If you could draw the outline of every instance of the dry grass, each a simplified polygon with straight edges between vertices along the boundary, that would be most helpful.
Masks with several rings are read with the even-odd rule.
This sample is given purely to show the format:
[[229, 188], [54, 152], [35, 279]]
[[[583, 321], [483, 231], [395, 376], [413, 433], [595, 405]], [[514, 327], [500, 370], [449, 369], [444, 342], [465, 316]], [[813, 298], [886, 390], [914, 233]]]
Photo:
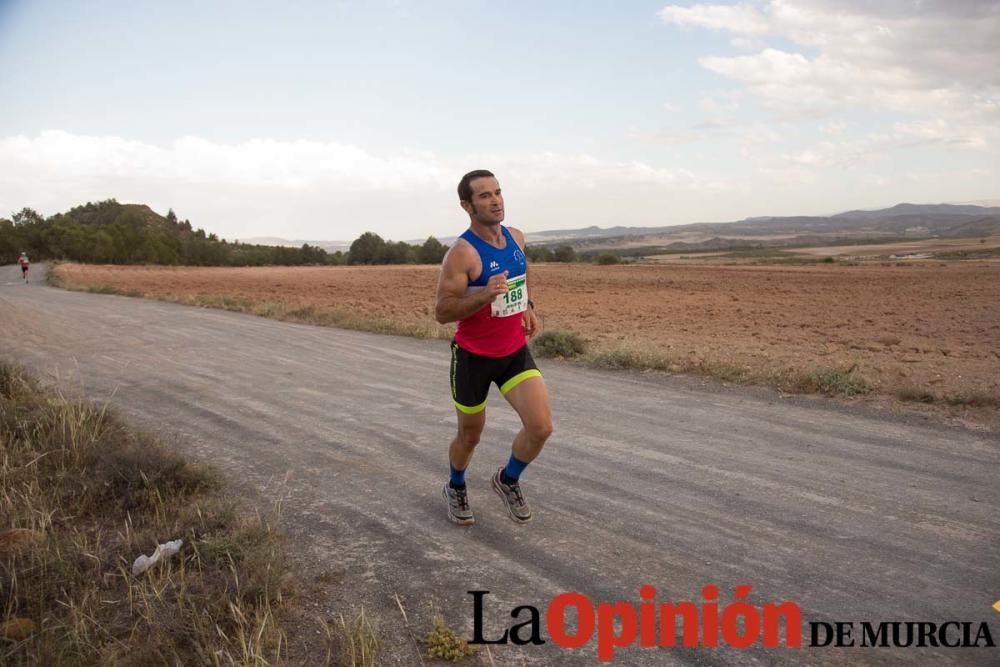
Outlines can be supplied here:
[[376, 624], [362, 607], [358, 613], [352, 617], [345, 617], [342, 613], [334, 620], [320, 620], [326, 638], [327, 648], [324, 664], [334, 664], [346, 667], [374, 667], [377, 663], [380, 647]]
[[1000, 408], [1000, 398], [988, 394], [984, 392], [969, 391], [958, 394], [947, 395], [943, 397], [943, 401], [949, 405], [954, 406], [964, 406], [986, 408]]
[[581, 360], [597, 368], [662, 371], [710, 377], [739, 384], [768, 385], [793, 393], [817, 393], [831, 396], [850, 397], [870, 393], [873, 389], [864, 379], [854, 373], [854, 367], [845, 371], [826, 367], [819, 367], [804, 371], [777, 371], [749, 366], [690, 359], [686, 357], [672, 355], [632, 345], [619, 345], [601, 349], [583, 356]]
[[428, 322], [413, 322], [378, 315], [370, 316], [346, 309], [315, 306], [311, 305], [297, 306], [274, 302], [262, 302], [240, 297], [212, 296], [183, 296], [176, 298], [160, 298], [166, 301], [201, 307], [214, 308], [251, 314], [277, 320], [322, 326], [332, 326], [341, 328], [385, 334], [408, 336], [422, 338], [449, 338], [450, 334], [441, 332], [441, 327]]
[[150, 298], [171, 303], [243, 313], [284, 321], [321, 326], [328, 326], [383, 334], [427, 338], [451, 339], [454, 327], [444, 327], [428, 321], [416, 321], [372, 314], [360, 313], [351, 309], [314, 305], [296, 305], [239, 296], [217, 295], [148, 295], [139, 290], [120, 288], [106, 284], [78, 285], [57, 278], [51, 282], [57, 286], [69, 290], [100, 294], [112, 294], [131, 297]]
[[[3, 620], [21, 619], [21, 633], [0, 642], [0, 663], [52, 665], [77, 664], [126, 665], [168, 664], [269, 665], [281, 659], [285, 638], [275, 619], [286, 577], [279, 536], [266, 518], [241, 513], [224, 495], [219, 475], [207, 468], [190, 465], [150, 436], [128, 430], [110, 409], [62, 399], [44, 390], [18, 369], [0, 364], [0, 529], [28, 529], [36, 538], [0, 552], [0, 612]], [[158, 543], [183, 538], [182, 552], [135, 577], [130, 564], [140, 553], [150, 554]]]
[[932, 392], [914, 387], [902, 387], [896, 391], [895, 395], [900, 401], [907, 402], [930, 403], [934, 403], [936, 398]]

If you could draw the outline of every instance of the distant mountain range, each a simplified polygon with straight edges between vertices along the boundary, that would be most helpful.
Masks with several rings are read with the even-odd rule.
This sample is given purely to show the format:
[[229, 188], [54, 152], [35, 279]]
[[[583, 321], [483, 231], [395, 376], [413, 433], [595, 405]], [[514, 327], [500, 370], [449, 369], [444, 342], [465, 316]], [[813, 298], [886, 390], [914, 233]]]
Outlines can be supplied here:
[[952, 238], [1000, 235], [1000, 207], [944, 204], [922, 205], [902, 203], [887, 209], [850, 211], [830, 216], [755, 217], [727, 223], [703, 223], [658, 227], [591, 227], [569, 230], [555, 230], [525, 234], [527, 242], [534, 245], [568, 244], [579, 250], [598, 249], [619, 249], [654, 246], [669, 250], [710, 250], [741, 246], [778, 246], [827, 243], [862, 239], [875, 240], [886, 238]]
[[[649, 246], [667, 250], [710, 250], [744, 246], [781, 246], [895, 238], [952, 238], [1000, 235], [1000, 206], [981, 206], [969, 204], [917, 204], [901, 203], [889, 208], [876, 210], [853, 210], [829, 216], [772, 216], [748, 218], [736, 222], [702, 223], [656, 227], [591, 227], [525, 233], [526, 241], [532, 245], [570, 245], [578, 250], [623, 249]], [[256, 237], [239, 240], [243, 243], [300, 247], [305, 243], [330, 251], [347, 250], [352, 241], [295, 241], [272, 237]], [[452, 238], [442, 239], [442, 243], [451, 243]], [[410, 242], [419, 245], [424, 239]]]

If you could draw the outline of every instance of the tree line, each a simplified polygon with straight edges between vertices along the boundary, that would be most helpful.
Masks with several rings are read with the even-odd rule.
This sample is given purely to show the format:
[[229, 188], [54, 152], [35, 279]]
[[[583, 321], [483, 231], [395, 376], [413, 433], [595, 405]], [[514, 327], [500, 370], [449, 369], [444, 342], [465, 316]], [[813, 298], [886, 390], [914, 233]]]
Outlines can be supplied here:
[[298, 248], [231, 242], [196, 228], [186, 219], [180, 220], [172, 209], [163, 217], [144, 205], [124, 204], [110, 200], [93, 202], [47, 217], [30, 208], [25, 208], [8, 218], [0, 218], [0, 264], [14, 263], [21, 252], [26, 252], [31, 260], [59, 260], [104, 264], [146, 264], [212, 266], [327, 265], [372, 263], [365, 253], [365, 247], [376, 247], [378, 263], [440, 263], [448, 247], [431, 237], [421, 247], [405, 243], [390, 244], [373, 235], [379, 243], [360, 246], [354, 257], [348, 252], [332, 252], [308, 243]]
[[[25, 208], [8, 218], [0, 218], [0, 264], [14, 263], [21, 252], [26, 252], [31, 260], [61, 260], [101, 264], [142, 264], [216, 266], [414, 264], [439, 264], [449, 248], [431, 235], [422, 245], [385, 240], [373, 232], [365, 232], [351, 244], [348, 251], [329, 252], [321, 247], [305, 244], [300, 247], [285, 247], [230, 242], [192, 226], [189, 220], [179, 220], [172, 209], [163, 217], [144, 205], [124, 204], [111, 199], [85, 204], [46, 218], [31, 208]], [[578, 260], [575, 250], [567, 245], [551, 248], [543, 246], [526, 248], [528, 259], [534, 262], [570, 262]]]

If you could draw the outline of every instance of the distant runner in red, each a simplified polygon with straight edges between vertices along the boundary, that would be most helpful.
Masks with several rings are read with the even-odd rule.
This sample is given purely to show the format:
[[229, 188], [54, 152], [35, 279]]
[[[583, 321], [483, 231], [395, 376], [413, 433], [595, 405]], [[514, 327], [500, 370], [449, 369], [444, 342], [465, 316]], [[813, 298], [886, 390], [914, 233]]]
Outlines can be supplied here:
[[460, 205], [470, 216], [470, 225], [444, 257], [437, 290], [436, 318], [440, 323], [459, 322], [451, 348], [451, 388], [459, 429], [449, 448], [450, 480], [442, 487], [450, 521], [464, 526], [476, 522], [469, 503], [464, 476], [486, 423], [486, 399], [492, 382], [520, 416], [522, 427], [514, 439], [509, 461], [492, 476], [492, 487], [503, 500], [509, 516], [518, 523], [528, 522], [532, 515], [518, 480], [525, 468], [538, 455], [552, 431], [551, 410], [546, 386], [527, 346], [526, 338], [534, 335], [540, 326], [529, 296], [529, 272], [524, 250], [524, 236], [519, 230], [503, 226], [504, 202], [498, 181], [490, 171], [480, 170], [465, 174], [458, 185]]
[[27, 277], [30, 264], [29, 260], [25, 252], [22, 252], [18, 260], [22, 270], [22, 277], [24, 282], [27, 283], [28, 281]]

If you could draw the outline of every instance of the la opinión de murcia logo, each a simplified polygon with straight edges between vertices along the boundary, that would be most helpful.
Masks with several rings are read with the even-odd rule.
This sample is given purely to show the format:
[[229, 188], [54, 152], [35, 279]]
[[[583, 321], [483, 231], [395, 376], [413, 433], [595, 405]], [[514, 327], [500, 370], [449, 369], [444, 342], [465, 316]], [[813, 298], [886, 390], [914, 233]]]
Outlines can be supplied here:
[[[742, 649], [758, 646], [799, 648], [803, 645], [801, 610], [795, 601], [765, 602], [759, 607], [747, 601], [752, 585], [735, 586], [733, 601], [720, 607], [718, 586], [709, 584], [702, 588], [703, 602], [658, 602], [653, 585], [643, 585], [639, 591], [640, 601], [595, 602], [580, 592], [562, 592], [550, 600], [544, 615], [544, 627], [549, 641], [564, 649], [581, 649], [596, 640], [596, 655], [602, 661], [613, 661], [616, 649], [638, 645], [643, 648], [704, 648], [727, 647]], [[863, 622], [809, 622], [809, 647], [996, 647], [987, 622], [948, 621], [943, 623], [904, 621]], [[490, 644], [540, 645], [548, 642], [542, 636], [543, 619], [538, 607], [520, 604], [510, 611], [510, 617], [517, 621], [496, 637], [488, 638], [484, 636], [484, 605], [488, 590], [467, 591], [473, 598], [473, 645]], [[576, 624], [566, 623], [573, 616]]]
[[813, 647], [890, 647], [905, 648], [942, 647], [946, 648], [995, 647], [987, 622], [949, 621], [942, 623], [915, 621], [887, 621], [877, 622], [863, 621], [859, 622], [810, 622], [811, 636], [809, 645]]

